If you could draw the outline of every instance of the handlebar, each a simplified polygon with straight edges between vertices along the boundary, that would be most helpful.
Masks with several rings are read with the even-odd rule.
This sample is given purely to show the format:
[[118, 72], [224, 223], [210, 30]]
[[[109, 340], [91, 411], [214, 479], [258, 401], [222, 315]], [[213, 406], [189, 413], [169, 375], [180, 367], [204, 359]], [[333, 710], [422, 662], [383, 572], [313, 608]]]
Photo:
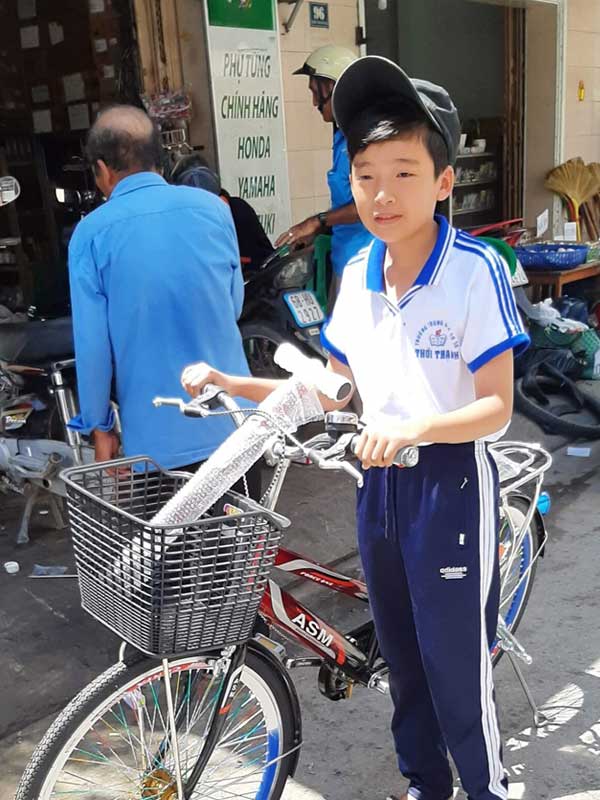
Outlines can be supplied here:
[[[346, 454], [356, 452], [360, 434], [357, 430], [358, 420], [355, 415], [344, 415], [354, 419], [354, 423], [336, 439], [328, 434], [317, 435], [307, 442], [303, 443], [288, 435], [294, 446], [290, 447], [281, 441], [273, 445], [271, 452], [274, 459], [290, 459], [302, 454], [321, 469], [344, 471], [350, 474], [361, 486], [363, 477], [354, 466], [341, 460]], [[173, 406], [178, 408], [180, 412], [189, 417], [209, 417], [213, 415], [229, 414], [239, 428], [248, 416], [258, 412], [255, 408], [241, 409], [233, 398], [219, 386], [207, 384], [199, 395], [193, 400], [186, 402], [180, 398], [168, 398], [156, 397], [153, 401], [154, 407]], [[413, 468], [419, 463], [419, 449], [415, 446], [409, 446], [401, 449], [396, 455], [393, 463], [402, 468]], [[217, 411], [220, 405], [226, 411]]]
[[[398, 451], [395, 456], [393, 462], [397, 467], [413, 468], [419, 463], [419, 451], [417, 446], [406, 446]], [[360, 436], [358, 433], [352, 437], [350, 445], [351, 452], [355, 454]]]
[[188, 403], [180, 398], [170, 398], [156, 397], [153, 401], [154, 407], [169, 406], [176, 406], [183, 415], [190, 417], [208, 417], [221, 406], [230, 414], [237, 427], [241, 426], [245, 420], [248, 413], [255, 409], [242, 410], [225, 390], [215, 384], [207, 384], [199, 395]]

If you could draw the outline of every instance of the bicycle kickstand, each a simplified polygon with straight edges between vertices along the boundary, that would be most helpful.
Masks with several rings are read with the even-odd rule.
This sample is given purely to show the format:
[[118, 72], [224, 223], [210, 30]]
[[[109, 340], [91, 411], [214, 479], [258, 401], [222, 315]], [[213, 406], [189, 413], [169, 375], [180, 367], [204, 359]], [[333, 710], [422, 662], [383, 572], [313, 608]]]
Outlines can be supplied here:
[[517, 664], [515, 655], [511, 652], [507, 650], [505, 652], [514, 670], [525, 695], [533, 715], [534, 727], [539, 728], [545, 725], [550, 721], [548, 716], [542, 711], [541, 711], [534, 698], [527, 682], [519, 665]]
[[532, 658], [525, 650], [507, 626], [502, 616], [498, 615], [498, 621], [497, 632], [499, 644], [501, 648], [507, 656], [514, 670], [525, 695], [533, 715], [534, 725], [537, 728], [541, 727], [549, 722], [548, 716], [541, 711], [534, 698], [523, 673], [520, 667], [515, 659], [520, 658], [529, 666], [532, 662]]

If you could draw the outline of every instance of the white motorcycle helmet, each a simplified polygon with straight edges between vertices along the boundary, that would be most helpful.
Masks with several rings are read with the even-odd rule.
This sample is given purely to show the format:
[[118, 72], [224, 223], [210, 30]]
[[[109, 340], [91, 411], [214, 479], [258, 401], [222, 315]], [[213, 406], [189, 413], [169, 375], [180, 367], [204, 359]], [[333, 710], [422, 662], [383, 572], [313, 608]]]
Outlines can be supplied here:
[[349, 64], [357, 60], [357, 55], [349, 49], [344, 47], [333, 45], [327, 45], [318, 48], [312, 52], [301, 67], [292, 74], [297, 75], [306, 75], [310, 77], [323, 78], [331, 80], [335, 82]]
[[357, 60], [356, 54], [347, 48], [334, 45], [325, 45], [312, 52], [301, 67], [292, 74], [297, 75], [306, 75], [317, 80], [318, 109], [322, 113], [325, 106], [331, 98], [333, 91], [332, 87], [326, 88], [325, 80], [336, 82], [348, 65]]

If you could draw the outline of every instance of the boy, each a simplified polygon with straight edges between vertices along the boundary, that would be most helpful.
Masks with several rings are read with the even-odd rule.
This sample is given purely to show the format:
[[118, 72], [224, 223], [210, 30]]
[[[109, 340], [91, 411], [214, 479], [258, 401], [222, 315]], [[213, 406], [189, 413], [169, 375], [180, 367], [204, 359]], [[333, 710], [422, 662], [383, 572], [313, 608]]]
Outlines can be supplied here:
[[[452, 796], [452, 776], [446, 751], [451, 753], [470, 800], [507, 798], [489, 655], [497, 623], [499, 592], [497, 553], [498, 473], [485, 443], [502, 435], [512, 414], [513, 352], [527, 346], [505, 267], [493, 251], [434, 215], [435, 204], [451, 195], [460, 130], [457, 111], [444, 89], [422, 81], [411, 81], [399, 67], [386, 59], [370, 55], [349, 66], [338, 81], [332, 102], [336, 119], [349, 144], [353, 192], [362, 221], [377, 239], [348, 264], [331, 320], [323, 331], [331, 368], [353, 378], [362, 397], [366, 425], [357, 452], [366, 475], [357, 503], [358, 541], [381, 651], [390, 668], [390, 685], [394, 708], [392, 727], [400, 770], [409, 781], [408, 798], [443, 800]], [[184, 386], [193, 394], [209, 379], [231, 391], [260, 401], [275, 384], [221, 375], [200, 364], [183, 375]], [[422, 444], [418, 467], [399, 470], [391, 465], [396, 451], [409, 444]]]

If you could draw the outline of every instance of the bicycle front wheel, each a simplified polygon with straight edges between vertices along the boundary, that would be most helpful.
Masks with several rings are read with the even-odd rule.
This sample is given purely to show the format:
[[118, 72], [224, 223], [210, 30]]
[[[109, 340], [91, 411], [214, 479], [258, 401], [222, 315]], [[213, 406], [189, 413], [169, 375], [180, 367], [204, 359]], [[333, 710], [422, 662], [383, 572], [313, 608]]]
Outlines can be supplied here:
[[[174, 760], [169, 742], [167, 706], [162, 663], [145, 660], [134, 665], [116, 664], [100, 676], [77, 696], [55, 721], [34, 753], [18, 787], [16, 800], [79, 800], [178, 800]], [[250, 799], [277, 800], [296, 764], [300, 724], [297, 711], [281, 674], [260, 652], [249, 648], [238, 686], [228, 711], [226, 724], [219, 741], [191, 797], [218, 800]], [[171, 689], [177, 716], [179, 756], [184, 784], [191, 772], [205, 740], [223, 675], [216, 676], [213, 663], [200, 656], [175, 659], [169, 663]]]

